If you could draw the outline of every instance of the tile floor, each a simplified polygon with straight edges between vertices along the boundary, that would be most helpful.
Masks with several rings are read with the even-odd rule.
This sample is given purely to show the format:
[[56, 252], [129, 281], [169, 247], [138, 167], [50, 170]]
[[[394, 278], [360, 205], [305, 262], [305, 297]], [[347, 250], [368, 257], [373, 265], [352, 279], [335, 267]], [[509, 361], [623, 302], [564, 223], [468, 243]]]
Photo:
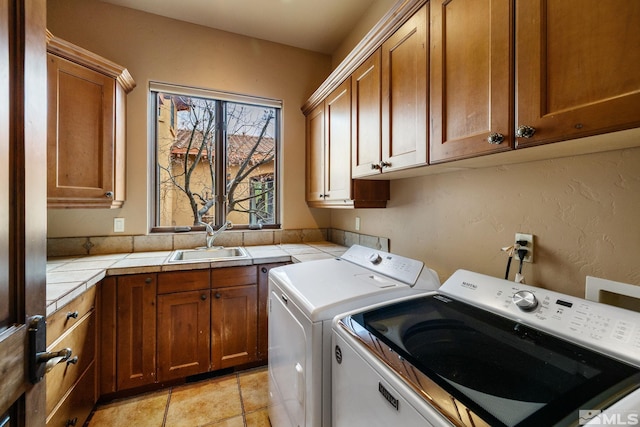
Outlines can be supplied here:
[[173, 387], [125, 399], [118, 400], [96, 407], [87, 425], [89, 427], [116, 427], [125, 426], [148, 427], [195, 427], [199, 426], [216, 427], [269, 427], [270, 423], [268, 418], [267, 405], [268, 386], [267, 367], [254, 369], [202, 381]]

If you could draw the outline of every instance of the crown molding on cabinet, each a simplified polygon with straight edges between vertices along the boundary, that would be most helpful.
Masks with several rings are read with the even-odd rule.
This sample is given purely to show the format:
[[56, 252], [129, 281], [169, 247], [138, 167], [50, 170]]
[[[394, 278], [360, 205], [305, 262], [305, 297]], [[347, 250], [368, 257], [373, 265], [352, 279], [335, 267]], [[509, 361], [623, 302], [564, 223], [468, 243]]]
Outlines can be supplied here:
[[428, 1], [426, 0], [399, 0], [388, 12], [367, 34], [363, 39], [328, 77], [312, 95], [301, 108], [302, 112], [306, 115], [317, 106], [360, 65], [388, 38], [408, 19]]

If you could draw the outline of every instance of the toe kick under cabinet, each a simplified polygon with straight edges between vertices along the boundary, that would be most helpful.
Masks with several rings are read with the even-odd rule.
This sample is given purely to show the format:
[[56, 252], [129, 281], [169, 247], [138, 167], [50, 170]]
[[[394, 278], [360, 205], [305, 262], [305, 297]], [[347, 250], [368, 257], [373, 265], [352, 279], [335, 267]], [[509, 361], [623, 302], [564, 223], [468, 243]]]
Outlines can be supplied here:
[[72, 353], [70, 358], [55, 365], [46, 375], [46, 398], [47, 426], [54, 427], [82, 426], [90, 413], [97, 400], [97, 363], [96, 359], [97, 341], [96, 286], [84, 293], [47, 318], [47, 351], [56, 351], [66, 348], [72, 349]]

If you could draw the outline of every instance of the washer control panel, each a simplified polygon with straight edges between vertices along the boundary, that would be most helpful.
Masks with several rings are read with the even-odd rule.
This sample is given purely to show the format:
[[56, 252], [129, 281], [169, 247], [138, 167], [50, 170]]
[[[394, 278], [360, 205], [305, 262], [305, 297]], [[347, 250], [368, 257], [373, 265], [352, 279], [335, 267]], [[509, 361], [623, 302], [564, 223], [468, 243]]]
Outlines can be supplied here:
[[341, 258], [368, 269], [412, 286], [415, 284], [424, 267], [424, 263], [417, 260], [358, 245], [352, 245], [341, 257]]
[[442, 286], [438, 291], [444, 294], [562, 338], [606, 353], [640, 366], [640, 313], [555, 292], [548, 290], [463, 270], [457, 270]]

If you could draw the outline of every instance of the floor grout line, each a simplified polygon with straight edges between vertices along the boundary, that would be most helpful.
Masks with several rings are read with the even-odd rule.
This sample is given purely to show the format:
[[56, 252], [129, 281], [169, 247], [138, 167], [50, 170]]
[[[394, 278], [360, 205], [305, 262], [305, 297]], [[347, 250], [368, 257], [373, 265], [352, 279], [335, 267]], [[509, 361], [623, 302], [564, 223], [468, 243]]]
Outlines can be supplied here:
[[241, 411], [243, 423], [243, 427], [247, 427], [246, 415], [245, 414], [244, 401], [242, 395], [242, 391], [240, 379], [240, 373], [236, 373], [236, 378], [239, 395], [240, 401]]
[[170, 387], [169, 390], [167, 398], [167, 403], [165, 409], [162, 423], [162, 427], [165, 427], [166, 425], [166, 421], [168, 416], [170, 401], [171, 403], [171, 399], [173, 388], [174, 387]]

